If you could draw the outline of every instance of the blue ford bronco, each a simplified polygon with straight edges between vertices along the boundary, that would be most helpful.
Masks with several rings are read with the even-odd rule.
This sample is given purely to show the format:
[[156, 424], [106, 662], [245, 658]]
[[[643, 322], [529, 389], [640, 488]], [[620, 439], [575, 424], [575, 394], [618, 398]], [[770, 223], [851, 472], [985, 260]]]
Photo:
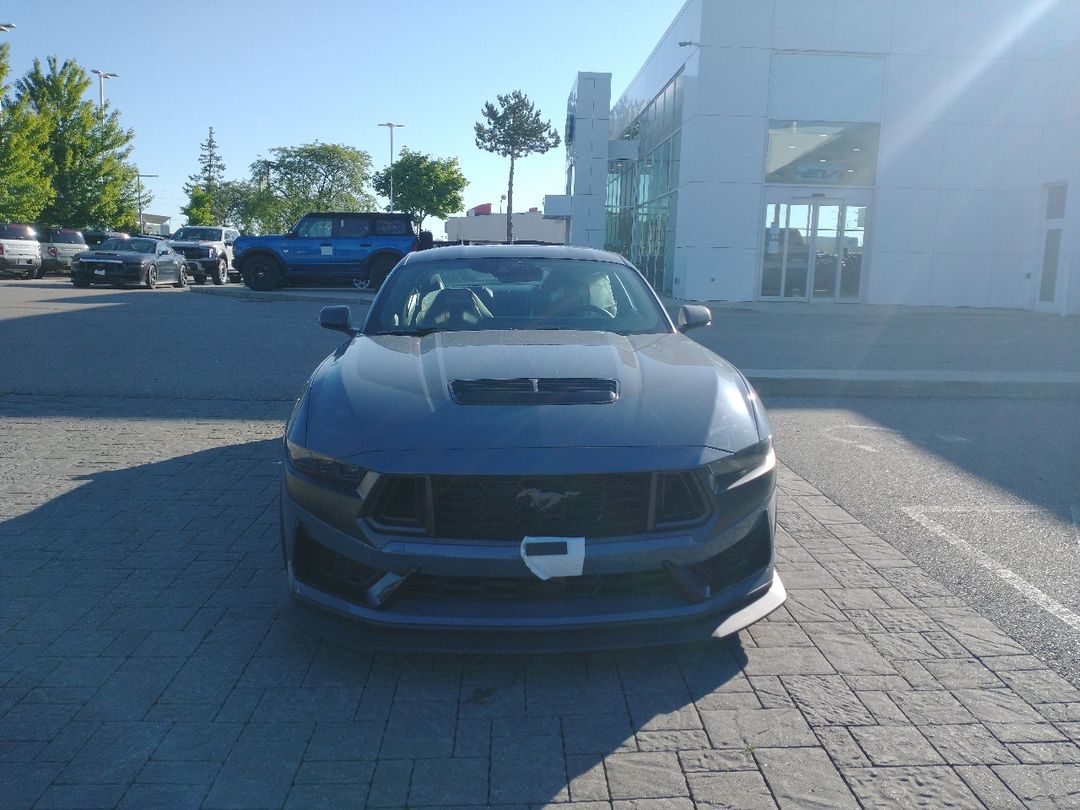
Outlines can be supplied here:
[[328, 213], [310, 213], [302, 217], [291, 231], [282, 235], [242, 236], [235, 241], [233, 262], [248, 286], [256, 290], [272, 290], [282, 286], [311, 284], [350, 285], [360, 288], [377, 289], [390, 271], [407, 252], [430, 246], [431, 236], [427, 231], [417, 237], [409, 214], [332, 212]]

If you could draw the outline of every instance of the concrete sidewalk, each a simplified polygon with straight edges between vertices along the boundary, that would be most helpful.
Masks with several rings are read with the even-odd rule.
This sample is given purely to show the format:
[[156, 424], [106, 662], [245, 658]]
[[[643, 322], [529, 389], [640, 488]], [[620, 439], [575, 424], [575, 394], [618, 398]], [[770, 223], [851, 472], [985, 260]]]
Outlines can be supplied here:
[[72, 398], [64, 415], [36, 416], [49, 401], [29, 396], [0, 397], [0, 445], [6, 458], [0, 478], [0, 806], [6, 810], [77, 808], [562, 808], [582, 810], [940, 807], [967, 808], [1076, 807], [1080, 802], [1080, 692], [804, 480], [781, 470], [777, 561], [790, 596], [785, 607], [730, 640], [639, 650], [535, 655], [458, 655], [349, 648], [312, 631], [288, 599], [276, 536], [277, 466], [286, 403], [254, 403], [247, 420], [221, 419], [216, 403], [162, 403], [157, 418], [115, 419], [124, 402]]
[[[692, 337], [728, 359], [745, 373], [764, 396], [799, 395], [819, 396], [1020, 397], [1080, 399], [1080, 316], [1065, 317], [1022, 310], [760, 302], [700, 302], [713, 309], [713, 326], [691, 332]], [[351, 305], [358, 322], [373, 299], [373, 293], [345, 288], [292, 288], [266, 293], [254, 292], [239, 284], [222, 287], [192, 287], [194, 292], [254, 299], [316, 301]], [[665, 299], [664, 304], [674, 317], [683, 302]]]

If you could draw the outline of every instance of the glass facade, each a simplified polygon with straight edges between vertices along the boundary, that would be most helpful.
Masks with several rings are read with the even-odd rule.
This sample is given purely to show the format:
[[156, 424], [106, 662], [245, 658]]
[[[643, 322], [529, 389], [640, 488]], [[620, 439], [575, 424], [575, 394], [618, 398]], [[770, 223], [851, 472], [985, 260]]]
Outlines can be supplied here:
[[620, 135], [620, 139], [637, 141], [638, 160], [609, 160], [605, 200], [606, 218], [606, 249], [622, 254], [635, 264], [658, 291], [670, 293], [672, 289], [674, 243], [681, 144], [681, 133], [684, 81], [681, 73], [673, 78], [626, 128]]
[[872, 186], [875, 182], [880, 125], [876, 123], [847, 123], [812, 121], [771, 120], [768, 139], [765, 182], [770, 184], [793, 185], [839, 185]]

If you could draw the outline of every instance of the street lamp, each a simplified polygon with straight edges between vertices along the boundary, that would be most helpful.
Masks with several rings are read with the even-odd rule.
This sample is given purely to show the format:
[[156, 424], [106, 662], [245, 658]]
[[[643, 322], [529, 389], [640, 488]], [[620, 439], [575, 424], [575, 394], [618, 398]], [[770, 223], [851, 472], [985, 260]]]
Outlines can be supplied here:
[[90, 71], [99, 77], [99, 111], [103, 109], [104, 97], [104, 81], [107, 79], [116, 78], [120, 74], [102, 71], [97, 69], [93, 69]]
[[16, 28], [16, 24], [12, 23], [0, 23], [0, 32], [7, 32], [12, 30]]
[[393, 176], [394, 152], [393, 140], [394, 136], [394, 129], [405, 125], [389, 122], [378, 124], [378, 126], [389, 127], [390, 139], [390, 156], [389, 173], [390, 177], [389, 188], [389, 192], [390, 211], [393, 212], [394, 208]]
[[139, 234], [143, 234], [144, 228], [143, 215], [141, 193], [142, 189], [141, 180], [143, 178], [156, 178], [160, 176], [156, 174], [137, 174], [137, 196], [139, 216]]

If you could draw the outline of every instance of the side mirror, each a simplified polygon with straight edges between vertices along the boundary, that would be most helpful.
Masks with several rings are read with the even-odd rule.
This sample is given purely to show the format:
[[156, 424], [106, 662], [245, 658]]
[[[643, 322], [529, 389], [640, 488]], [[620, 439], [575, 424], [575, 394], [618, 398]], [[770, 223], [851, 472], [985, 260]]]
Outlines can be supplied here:
[[684, 333], [692, 329], [703, 326], [709, 326], [712, 322], [712, 318], [711, 311], [708, 307], [700, 305], [683, 305], [679, 311], [677, 322], [677, 327], [679, 331]]
[[285, 238], [290, 239], [294, 239], [298, 238], [298, 234], [294, 231], [290, 231], [285, 234]]
[[333, 305], [331, 306], [325, 306], [320, 310], [319, 321], [321, 327], [328, 329], [343, 332], [351, 336], [356, 333], [351, 326], [351, 314], [350, 307], [346, 305]]

